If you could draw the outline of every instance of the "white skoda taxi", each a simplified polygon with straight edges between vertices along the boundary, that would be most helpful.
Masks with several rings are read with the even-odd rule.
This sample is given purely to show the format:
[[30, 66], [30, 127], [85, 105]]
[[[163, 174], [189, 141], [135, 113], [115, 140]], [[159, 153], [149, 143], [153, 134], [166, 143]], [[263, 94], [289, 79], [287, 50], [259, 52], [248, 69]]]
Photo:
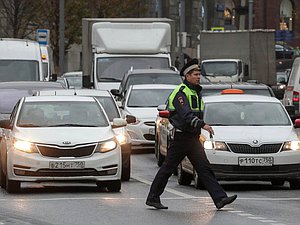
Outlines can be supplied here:
[[112, 129], [116, 127], [126, 126], [126, 121], [120, 118], [116, 118], [111, 125], [107, 116], [103, 108], [97, 99], [93, 97], [71, 96], [33, 96], [22, 98], [16, 105], [13, 110], [10, 120], [0, 120], [0, 127], [4, 129], [4, 134], [1, 140], [0, 150], [0, 186], [10, 192], [19, 192], [21, 182], [64, 181], [89, 181], [94, 182], [99, 186], [107, 187], [108, 191], [118, 192], [121, 188], [121, 148]]
[[[199, 139], [203, 144], [207, 157], [218, 180], [258, 180], [269, 181], [274, 185], [283, 185], [285, 181], [289, 181], [291, 189], [296, 189], [300, 188], [300, 142], [296, 132], [295, 127], [300, 127], [300, 120], [296, 120], [294, 125], [287, 111], [279, 100], [273, 97], [242, 94], [241, 89], [239, 94], [225, 94], [218, 96], [208, 96], [203, 98], [205, 104], [204, 117], [204, 121], [212, 126], [215, 134], [212, 138], [204, 129]], [[178, 182], [181, 184], [188, 184], [194, 179], [196, 188], [201, 188], [201, 182], [188, 159], [186, 157], [178, 167]]]

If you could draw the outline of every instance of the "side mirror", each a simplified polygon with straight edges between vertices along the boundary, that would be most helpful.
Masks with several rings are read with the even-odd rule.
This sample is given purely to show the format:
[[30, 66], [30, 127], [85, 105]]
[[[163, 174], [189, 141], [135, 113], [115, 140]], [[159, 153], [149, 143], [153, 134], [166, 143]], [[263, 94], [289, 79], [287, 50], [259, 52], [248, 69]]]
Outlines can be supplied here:
[[10, 120], [0, 120], [0, 127], [6, 129], [11, 129], [10, 122]]
[[300, 126], [300, 119], [296, 119], [294, 125], [295, 128], [299, 128]]
[[166, 105], [159, 105], [157, 108], [158, 111], [161, 111], [166, 110]]
[[126, 115], [126, 118], [127, 124], [136, 123], [136, 117], [131, 115]]
[[112, 128], [114, 128], [123, 127], [127, 125], [127, 123], [125, 119], [119, 118], [115, 118], [113, 119]]
[[244, 65], [244, 75], [245, 77], [249, 76], [249, 65], [245, 64]]
[[116, 96], [121, 97], [121, 94], [120, 94], [118, 89], [112, 89], [109, 91], [113, 94], [112, 95]]
[[162, 110], [164, 111], [159, 111], [159, 116], [163, 118], [169, 118], [169, 111], [167, 110]]

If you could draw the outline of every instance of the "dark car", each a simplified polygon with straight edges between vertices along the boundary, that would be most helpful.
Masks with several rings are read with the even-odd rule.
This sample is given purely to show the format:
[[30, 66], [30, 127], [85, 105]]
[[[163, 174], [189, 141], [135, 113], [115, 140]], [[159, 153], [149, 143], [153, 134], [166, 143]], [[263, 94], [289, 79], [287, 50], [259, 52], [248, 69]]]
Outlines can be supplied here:
[[11, 81], [13, 82], [0, 82], [0, 99], [1, 97], [0, 106], [0, 119], [8, 119], [14, 106], [20, 98], [33, 95], [36, 92], [40, 90], [60, 89], [64, 89], [64, 87], [60, 83], [44, 81], [15, 81], [17, 82]]
[[182, 77], [180, 76], [178, 71], [176, 71], [169, 69], [132, 69], [134, 70], [130, 70], [124, 75], [120, 85], [119, 90], [115, 89], [111, 89], [111, 93], [116, 96], [118, 100], [122, 99], [131, 85], [142, 84], [167, 84], [178, 85], [182, 83]]

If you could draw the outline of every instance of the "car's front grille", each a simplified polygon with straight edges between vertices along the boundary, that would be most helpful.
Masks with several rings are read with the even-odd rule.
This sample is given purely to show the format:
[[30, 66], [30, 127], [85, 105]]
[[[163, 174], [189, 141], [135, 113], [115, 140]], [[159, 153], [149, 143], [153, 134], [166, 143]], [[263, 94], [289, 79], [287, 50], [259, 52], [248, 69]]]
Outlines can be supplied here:
[[81, 157], [88, 156], [92, 155], [96, 146], [96, 144], [84, 145], [68, 147], [57, 146], [51, 145], [53, 146], [47, 145], [41, 145], [37, 144], [37, 147], [39, 151], [43, 156], [52, 157]]
[[276, 153], [280, 151], [282, 144], [283, 143], [271, 144], [264, 144], [258, 147], [253, 147], [247, 144], [237, 144], [227, 143], [227, 144], [231, 151], [235, 153], [248, 154], [267, 154]]
[[155, 135], [149, 134], [145, 134], [143, 135], [146, 140], [154, 141], [155, 139]]

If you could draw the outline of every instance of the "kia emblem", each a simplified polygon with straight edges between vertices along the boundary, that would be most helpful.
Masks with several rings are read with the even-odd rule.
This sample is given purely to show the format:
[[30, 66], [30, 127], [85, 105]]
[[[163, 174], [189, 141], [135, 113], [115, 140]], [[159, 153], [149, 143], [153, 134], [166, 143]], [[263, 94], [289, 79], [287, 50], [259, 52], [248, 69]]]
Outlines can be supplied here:
[[62, 143], [66, 145], [68, 145], [72, 143], [69, 141], [63, 141]]

